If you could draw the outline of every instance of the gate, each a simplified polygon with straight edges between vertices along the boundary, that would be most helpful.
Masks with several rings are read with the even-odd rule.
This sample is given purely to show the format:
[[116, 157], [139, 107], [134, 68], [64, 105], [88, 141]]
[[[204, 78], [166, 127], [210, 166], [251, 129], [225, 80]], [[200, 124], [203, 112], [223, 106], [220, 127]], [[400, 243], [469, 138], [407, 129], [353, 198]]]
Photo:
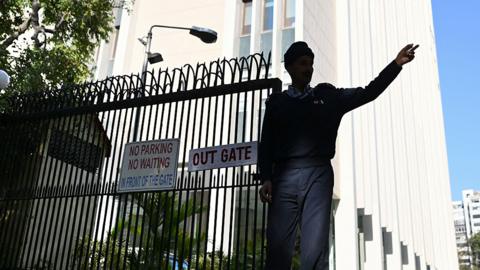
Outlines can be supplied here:
[[[186, 65], [180, 68], [112, 77], [100, 81], [48, 90], [9, 98], [7, 109], [1, 116], [0, 131], [0, 260], [0, 269], [71, 269], [261, 269], [265, 258], [265, 231], [267, 206], [258, 199], [259, 181], [255, 176], [256, 165], [249, 165], [192, 172], [188, 170], [189, 153], [191, 149], [254, 141], [258, 140], [266, 97], [273, 91], [281, 91], [281, 80], [269, 79], [270, 55], [256, 54], [245, 58], [219, 59], [208, 64]], [[178, 170], [174, 189], [152, 192], [118, 193], [117, 188], [124, 145], [129, 142], [172, 138], [179, 139]]]

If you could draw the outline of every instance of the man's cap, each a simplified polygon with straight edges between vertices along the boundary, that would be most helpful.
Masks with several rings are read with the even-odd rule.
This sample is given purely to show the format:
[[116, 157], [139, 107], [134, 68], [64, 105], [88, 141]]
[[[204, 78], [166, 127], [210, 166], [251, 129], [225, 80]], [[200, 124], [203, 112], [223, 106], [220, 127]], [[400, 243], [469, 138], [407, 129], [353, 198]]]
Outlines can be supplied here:
[[313, 51], [309, 48], [307, 43], [303, 41], [299, 41], [292, 43], [285, 53], [284, 56], [284, 63], [285, 67], [286, 67], [292, 64], [299, 58], [305, 55], [311, 56], [313, 60], [314, 56], [314, 55]]

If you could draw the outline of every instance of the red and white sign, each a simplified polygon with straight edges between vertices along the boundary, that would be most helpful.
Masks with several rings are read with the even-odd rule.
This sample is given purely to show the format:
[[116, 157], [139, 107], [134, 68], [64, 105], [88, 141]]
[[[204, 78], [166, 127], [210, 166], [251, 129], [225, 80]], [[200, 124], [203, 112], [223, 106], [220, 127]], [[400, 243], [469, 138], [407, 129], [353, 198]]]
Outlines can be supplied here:
[[178, 165], [179, 139], [169, 139], [167, 140], [158, 140], [137, 142], [129, 143], [125, 145], [120, 178], [117, 188], [117, 192], [153, 191], [153, 190], [174, 189]]
[[255, 164], [257, 163], [257, 142], [249, 142], [247, 143], [233, 144], [190, 150], [189, 155], [189, 171], [207, 170], [208, 169], [231, 167]]

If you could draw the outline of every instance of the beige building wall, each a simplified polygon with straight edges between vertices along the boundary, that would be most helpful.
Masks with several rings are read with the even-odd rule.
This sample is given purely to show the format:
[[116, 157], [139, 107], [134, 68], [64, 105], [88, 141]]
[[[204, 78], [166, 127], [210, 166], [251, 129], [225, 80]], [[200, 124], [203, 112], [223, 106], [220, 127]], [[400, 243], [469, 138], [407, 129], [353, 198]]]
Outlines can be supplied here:
[[144, 47], [137, 39], [146, 36], [150, 26], [155, 24], [185, 27], [197, 26], [213, 29], [218, 33], [219, 38], [216, 43], [206, 44], [196, 37], [191, 35], [185, 30], [154, 28], [151, 48], [151, 52], [157, 52], [163, 55], [164, 61], [153, 65], [149, 65], [149, 70], [170, 67], [180, 67], [187, 63], [194, 64], [201, 62], [208, 62], [226, 54], [223, 39], [228, 35], [226, 30], [227, 24], [226, 18], [228, 14], [225, 10], [226, 6], [223, 1], [215, 0], [192, 1], [184, 0], [170, 1], [136, 0], [131, 11], [116, 9], [117, 15], [121, 20], [118, 30], [113, 33], [109, 42], [102, 45], [98, 53], [97, 70], [95, 77], [99, 79], [112, 75], [120, 75], [141, 72], [144, 59]]

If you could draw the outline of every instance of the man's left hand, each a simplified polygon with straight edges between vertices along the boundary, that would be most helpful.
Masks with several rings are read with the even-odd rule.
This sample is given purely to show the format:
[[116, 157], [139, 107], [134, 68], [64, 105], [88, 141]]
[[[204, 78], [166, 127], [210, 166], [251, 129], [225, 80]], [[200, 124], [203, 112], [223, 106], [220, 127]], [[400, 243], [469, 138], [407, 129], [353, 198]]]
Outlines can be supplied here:
[[396, 63], [400, 66], [401, 66], [411, 61], [415, 58], [415, 51], [419, 46], [418, 44], [414, 46], [413, 44], [408, 44], [399, 52], [395, 60]]

